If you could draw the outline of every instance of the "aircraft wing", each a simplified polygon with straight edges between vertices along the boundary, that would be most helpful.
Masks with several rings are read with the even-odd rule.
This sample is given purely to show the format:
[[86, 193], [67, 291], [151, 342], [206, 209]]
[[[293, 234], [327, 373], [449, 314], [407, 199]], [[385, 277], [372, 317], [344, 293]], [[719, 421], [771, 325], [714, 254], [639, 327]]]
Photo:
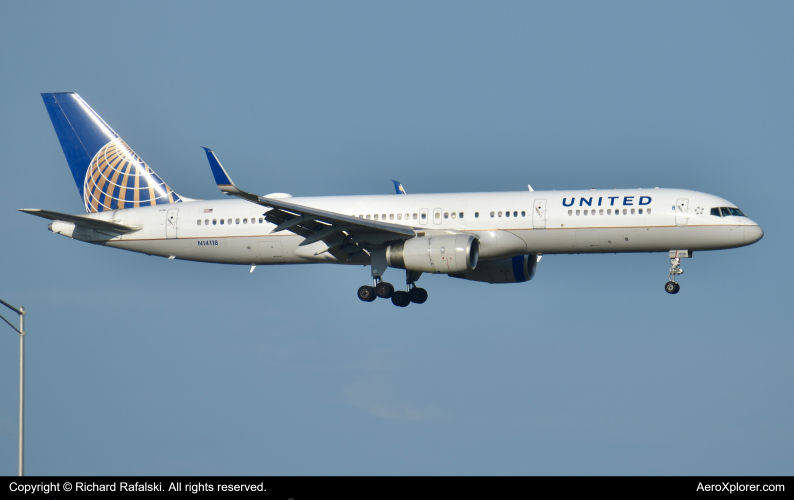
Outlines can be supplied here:
[[273, 232], [288, 230], [305, 238], [300, 247], [322, 240], [328, 247], [325, 251], [337, 249], [344, 253], [351, 255], [361, 250], [368, 250], [371, 245], [380, 245], [390, 241], [410, 239], [416, 236], [415, 230], [407, 226], [371, 220], [305, 206], [279, 198], [264, 197], [241, 190], [234, 184], [212, 151], [204, 147], [216, 182], [220, 191], [272, 209], [264, 214], [267, 221], [277, 225]]
[[111, 231], [122, 234], [137, 231], [141, 227], [128, 226], [103, 220], [86, 217], [67, 214], [51, 211], [36, 209], [19, 209], [19, 211], [44, 218], [46, 219], [71, 222], [100, 230]]

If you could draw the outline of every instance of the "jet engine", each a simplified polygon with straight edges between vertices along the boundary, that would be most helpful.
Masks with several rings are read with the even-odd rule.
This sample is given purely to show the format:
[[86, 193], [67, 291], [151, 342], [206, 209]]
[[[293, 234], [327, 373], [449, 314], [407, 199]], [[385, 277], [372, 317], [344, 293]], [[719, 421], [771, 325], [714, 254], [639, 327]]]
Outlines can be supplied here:
[[467, 280], [494, 283], [519, 283], [531, 280], [535, 274], [538, 260], [537, 255], [531, 254], [517, 256], [510, 258], [481, 262], [474, 270], [462, 273], [454, 274], [450, 273], [450, 276]]
[[386, 249], [386, 258], [388, 266], [413, 271], [419, 271], [433, 273], [465, 273], [474, 270], [477, 266], [479, 255], [479, 241], [471, 235], [437, 235], [439, 236], [418, 237], [392, 244]]

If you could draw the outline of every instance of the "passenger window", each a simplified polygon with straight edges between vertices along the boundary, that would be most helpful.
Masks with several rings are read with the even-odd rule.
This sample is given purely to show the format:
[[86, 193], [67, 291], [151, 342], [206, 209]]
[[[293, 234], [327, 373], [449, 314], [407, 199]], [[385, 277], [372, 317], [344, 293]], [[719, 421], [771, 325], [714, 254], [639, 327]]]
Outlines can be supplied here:
[[[209, 225], [209, 220], [205, 220], [204, 223], [205, 225]], [[213, 223], [214, 225], [214, 222]]]
[[394, 214], [390, 214], [389, 217], [390, 220], [394, 220]]
[[197, 222], [197, 226], [198, 224], [200, 227], [201, 223], [201, 220], [198, 220]]
[[591, 211], [591, 215], [596, 215], [596, 210], [594, 209], [592, 210]]
[[508, 210], [505, 214], [506, 217], [510, 217], [510, 213]]
[[493, 218], [495, 214], [492, 210], [490, 213], [490, 217]]
[[367, 214], [366, 217], [366, 219], [369, 219], [367, 220], [371, 219], [371, 215], [369, 214]]
[[[421, 215], [421, 219], [423, 220], [426, 219], [427, 214], [426, 213], [422, 213]], [[416, 218], [416, 214], [414, 214], [414, 218]]]
[[572, 210], [568, 210], [568, 215], [571, 216], [573, 211]]
[[516, 211], [514, 211], [513, 214], [514, 217], [517, 217], [518, 216], [518, 212]]
[[224, 225], [224, 219], [220, 219], [220, 225]]
[[579, 216], [580, 214], [580, 210], [577, 209], [576, 211], [576, 215]]
[[[236, 224], [240, 224], [240, 219], [238, 218], [235, 220]], [[231, 220], [229, 220], [230, 225], [231, 224]]]
[[448, 219], [449, 217], [449, 213], [445, 212], [444, 215], [444, 219]]
[[215, 225], [216, 225], [216, 219], [213, 219], [212, 224]]
[[627, 209], [623, 209], [623, 214], [626, 215], [627, 213]]
[[459, 213], [459, 218], [464, 218], [464, 213], [462, 212]]
[[243, 224], [247, 224], [248, 223], [248, 219], [246, 218], [243, 219]]
[[607, 209], [607, 215], [611, 215], [611, 209]]
[[479, 218], [479, 212], [475, 212], [475, 218]]
[[647, 208], [646, 213], [647, 214], [651, 214], [651, 208]]
[[263, 222], [263, 218], [259, 218], [258, 220], [259, 224], [262, 224]]
[[[405, 214], [405, 220], [406, 220], [410, 219], [410, 214]], [[416, 218], [414, 215], [414, 219]]]
[[599, 209], [599, 215], [603, 215], [604, 214], [604, 210], [603, 209]]
[[[412, 217], [413, 220], [416, 220], [417, 219], [417, 215], [415, 212]], [[425, 218], [425, 214], [422, 214], [422, 219], [424, 219]]]
[[635, 214], [635, 209], [633, 208], [632, 207], [631, 212], [632, 215]]
[[379, 220], [379, 214], [374, 214], [373, 219], [375, 220]]
[[440, 212], [436, 212], [434, 215], [434, 216], [436, 219], [440, 219], [441, 215], [441, 213]]
[[[232, 219], [228, 219], [227, 221], [230, 226], [232, 223]], [[239, 218], [238, 221], [239, 223]]]
[[381, 220], [386, 220], [387, 218], [386, 214], [382, 214]]
[[522, 211], [521, 214], [522, 217], [525, 217], [526, 213], [525, 215], [525, 211]]
[[585, 209], [584, 211], [583, 209], [583, 215], [586, 216], [588, 215], [589, 211]]
[[397, 214], [397, 218], [398, 220], [402, 220], [402, 214]]
[[638, 214], [642, 214], [643, 213], [643, 209], [638, 209]]
[[502, 217], [503, 212], [501, 211], [498, 212], [498, 217]]
[[454, 212], [451, 213], [451, 218], [454, 219], [456, 218], [456, 213]]

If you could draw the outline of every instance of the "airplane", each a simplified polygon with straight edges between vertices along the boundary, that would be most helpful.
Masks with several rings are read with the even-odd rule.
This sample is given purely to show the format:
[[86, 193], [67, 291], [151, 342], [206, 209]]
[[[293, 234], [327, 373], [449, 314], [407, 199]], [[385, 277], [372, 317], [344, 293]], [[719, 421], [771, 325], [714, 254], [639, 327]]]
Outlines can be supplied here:
[[[372, 282], [358, 288], [358, 298], [367, 303], [383, 297], [399, 307], [426, 302], [429, 293], [415, 284], [422, 274], [443, 274], [465, 280], [492, 283], [520, 283], [532, 280], [542, 255], [552, 254], [666, 252], [671, 263], [664, 291], [673, 295], [680, 291], [681, 260], [698, 251], [726, 249], [747, 246], [763, 238], [763, 229], [732, 203], [715, 195], [683, 189], [641, 189], [534, 191], [475, 193], [409, 194], [394, 180], [396, 195], [294, 197], [283, 192], [260, 196], [238, 188], [211, 149], [204, 148], [217, 187], [231, 199], [200, 200], [188, 198], [173, 191], [76, 92], [41, 94], [88, 214], [74, 215], [39, 209], [20, 210], [50, 220], [49, 231], [88, 243], [174, 259], [252, 266], [267, 265], [324, 263], [369, 266]], [[405, 290], [398, 290], [381, 278], [389, 267], [405, 270]]]

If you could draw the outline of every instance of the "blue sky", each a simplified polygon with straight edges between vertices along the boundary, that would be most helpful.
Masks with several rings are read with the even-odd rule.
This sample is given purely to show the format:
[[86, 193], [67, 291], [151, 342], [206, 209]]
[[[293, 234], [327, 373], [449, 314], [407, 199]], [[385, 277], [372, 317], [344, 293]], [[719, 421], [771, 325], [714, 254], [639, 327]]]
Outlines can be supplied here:
[[[790, 199], [794, 142], [792, 3], [481, 2], [320, 3], [302, 2], [16, 2], [0, 20], [0, 158], [5, 182], [0, 183], [0, 298], [28, 308], [27, 472], [40, 474], [790, 474], [794, 463], [794, 392]], [[766, 237], [749, 248], [699, 253], [685, 263], [681, 294], [669, 297], [663, 290], [669, 264], [665, 254], [545, 256], [532, 283], [491, 285], [423, 275], [430, 300], [401, 310], [382, 300], [368, 305], [355, 298], [356, 288], [369, 280], [369, 268], [336, 266], [242, 267], [179, 262], [87, 245], [47, 232], [46, 222], [14, 210], [35, 207], [80, 214], [83, 205], [38, 93], [77, 91], [175, 191], [193, 198], [220, 198], [200, 146], [212, 147], [238, 184], [251, 191], [317, 195], [386, 194], [398, 178], [410, 193], [544, 189], [677, 187], [709, 192], [730, 200], [763, 226]], [[16, 473], [17, 343], [8, 327], [0, 348], [0, 474]], [[403, 275], [392, 269], [384, 277], [398, 284]]]

